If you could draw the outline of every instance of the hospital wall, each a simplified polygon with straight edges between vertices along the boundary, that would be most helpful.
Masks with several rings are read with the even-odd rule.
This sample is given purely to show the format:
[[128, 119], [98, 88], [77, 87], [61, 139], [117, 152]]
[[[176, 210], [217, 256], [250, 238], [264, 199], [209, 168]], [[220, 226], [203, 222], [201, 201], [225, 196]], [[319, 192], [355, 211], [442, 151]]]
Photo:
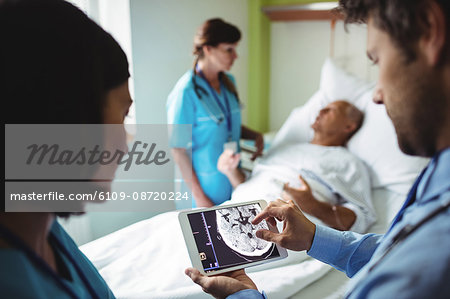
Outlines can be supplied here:
[[[326, 58], [330, 56], [331, 38], [331, 27], [329, 21], [296, 21], [292, 22], [271, 22], [270, 92], [270, 131], [278, 130], [294, 108], [303, 105], [319, 88], [321, 68]], [[366, 55], [366, 46], [367, 32], [365, 26], [348, 26], [348, 32], [345, 31], [343, 21], [338, 21], [335, 28], [333, 56], [336, 62], [348, 72], [370, 81], [375, 81], [377, 76], [377, 70], [368, 59]]]

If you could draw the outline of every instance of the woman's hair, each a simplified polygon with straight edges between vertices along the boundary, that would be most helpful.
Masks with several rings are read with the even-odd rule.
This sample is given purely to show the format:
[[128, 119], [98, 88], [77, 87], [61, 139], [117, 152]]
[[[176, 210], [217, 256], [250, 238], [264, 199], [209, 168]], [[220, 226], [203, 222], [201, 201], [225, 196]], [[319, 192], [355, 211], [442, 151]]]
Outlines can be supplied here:
[[114, 39], [80, 10], [68, 2], [57, 0], [0, 0], [0, 39], [2, 43], [0, 50], [1, 64], [0, 71], [2, 88], [0, 88], [1, 99], [8, 104], [5, 123], [14, 124], [94, 124], [103, 122], [103, 110], [105, 98], [108, 91], [126, 82], [129, 77], [128, 66], [126, 55]]
[[[193, 53], [196, 57], [194, 64], [194, 75], [196, 72], [195, 68], [199, 60], [204, 56], [203, 50], [203, 46], [208, 46], [217, 47], [221, 43], [228, 43], [233, 44], [238, 42], [241, 38], [241, 33], [239, 29], [235, 26], [231, 24], [226, 22], [219, 18], [214, 18], [206, 21], [200, 26], [194, 38], [194, 46]], [[223, 82], [227, 89], [231, 91], [238, 98], [237, 90], [232, 81], [222, 72], [219, 75], [219, 79]]]
[[[5, 124], [102, 124], [104, 118], [103, 113], [107, 92], [126, 82], [129, 77], [128, 62], [125, 54], [116, 41], [98, 25], [72, 4], [61, 0], [0, 0], [0, 98], [8, 110], [4, 109]], [[71, 213], [56, 213], [60, 216], [67, 216]]]

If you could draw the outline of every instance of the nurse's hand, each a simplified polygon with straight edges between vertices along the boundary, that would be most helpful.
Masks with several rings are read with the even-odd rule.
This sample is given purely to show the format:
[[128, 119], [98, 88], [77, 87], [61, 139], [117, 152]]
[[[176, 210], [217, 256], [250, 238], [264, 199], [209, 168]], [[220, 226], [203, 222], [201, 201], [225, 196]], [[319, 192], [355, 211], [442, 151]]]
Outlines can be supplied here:
[[235, 188], [245, 181], [245, 175], [238, 166], [240, 159], [240, 153], [234, 154], [232, 150], [226, 149], [221, 155], [218, 160], [217, 167], [219, 171], [226, 175], [230, 182], [234, 189]]
[[256, 152], [254, 153], [253, 154], [251, 158], [252, 161], [256, 159], [257, 157], [262, 156], [262, 155], [264, 148], [264, 139], [262, 134], [257, 132], [255, 132], [256, 136], [255, 137], [255, 142]]
[[230, 295], [245, 289], [253, 289], [257, 290], [257, 288], [253, 281], [246, 275], [244, 270], [238, 270], [231, 272], [215, 276], [205, 276], [200, 273], [197, 269], [193, 268], [187, 268], [184, 273], [191, 278], [193, 282], [201, 286], [204, 292], [210, 294], [216, 298], [225, 298]]
[[276, 220], [284, 222], [283, 225], [283, 230], [281, 233], [277, 233], [264, 229], [256, 231], [256, 236], [267, 241], [274, 242], [285, 248], [297, 251], [308, 250], [310, 249], [314, 238], [315, 230], [315, 225], [307, 219], [293, 201], [283, 201], [279, 199], [269, 203], [270, 204], [253, 219], [252, 224], [256, 225], [264, 219], [272, 225], [276, 227]]
[[237, 169], [240, 159], [240, 155], [241, 154], [237, 153], [235, 155], [233, 151], [229, 149], [225, 149], [223, 153], [220, 156], [218, 160], [217, 167], [219, 171], [226, 175], [228, 175], [232, 174], [235, 169]]

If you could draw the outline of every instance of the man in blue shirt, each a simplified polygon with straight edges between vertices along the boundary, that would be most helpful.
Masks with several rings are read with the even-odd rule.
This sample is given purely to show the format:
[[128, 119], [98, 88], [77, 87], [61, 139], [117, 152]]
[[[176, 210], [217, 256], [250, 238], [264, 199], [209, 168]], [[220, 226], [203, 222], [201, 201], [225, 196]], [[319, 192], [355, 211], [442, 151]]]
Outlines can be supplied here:
[[[254, 219], [253, 224], [266, 219], [274, 224], [276, 219], [286, 222], [284, 230], [278, 234], [263, 230], [257, 233], [258, 237], [274, 242], [292, 250], [308, 250], [309, 255], [331, 265], [352, 277], [346, 298], [450, 298], [450, 88], [450, 1], [443, 0], [340, 0], [339, 10], [345, 15], [346, 23], [367, 23], [368, 33], [367, 54], [374, 63], [379, 65], [379, 78], [374, 98], [375, 103], [384, 104], [396, 130], [399, 146], [407, 154], [434, 158], [421, 174], [412, 188], [404, 205], [397, 215], [387, 233], [383, 235], [368, 234], [362, 235], [350, 232], [342, 232], [310, 223], [292, 202], [274, 201]], [[237, 271], [225, 276], [207, 277], [190, 268], [185, 272], [207, 292], [217, 297], [242, 298], [262, 298], [254, 284], [243, 271]]]

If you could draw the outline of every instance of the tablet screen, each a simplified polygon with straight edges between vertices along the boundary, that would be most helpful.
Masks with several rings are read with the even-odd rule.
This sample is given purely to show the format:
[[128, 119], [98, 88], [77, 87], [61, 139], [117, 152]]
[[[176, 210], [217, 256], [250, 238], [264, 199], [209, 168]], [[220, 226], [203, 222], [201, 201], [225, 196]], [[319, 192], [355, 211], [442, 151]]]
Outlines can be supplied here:
[[268, 259], [281, 257], [275, 244], [257, 238], [255, 234], [258, 229], [269, 229], [266, 222], [263, 221], [257, 225], [250, 224], [254, 217], [262, 210], [258, 202], [253, 204], [231, 207], [189, 214], [188, 218], [202, 264], [205, 272], [211, 272], [235, 266]]

